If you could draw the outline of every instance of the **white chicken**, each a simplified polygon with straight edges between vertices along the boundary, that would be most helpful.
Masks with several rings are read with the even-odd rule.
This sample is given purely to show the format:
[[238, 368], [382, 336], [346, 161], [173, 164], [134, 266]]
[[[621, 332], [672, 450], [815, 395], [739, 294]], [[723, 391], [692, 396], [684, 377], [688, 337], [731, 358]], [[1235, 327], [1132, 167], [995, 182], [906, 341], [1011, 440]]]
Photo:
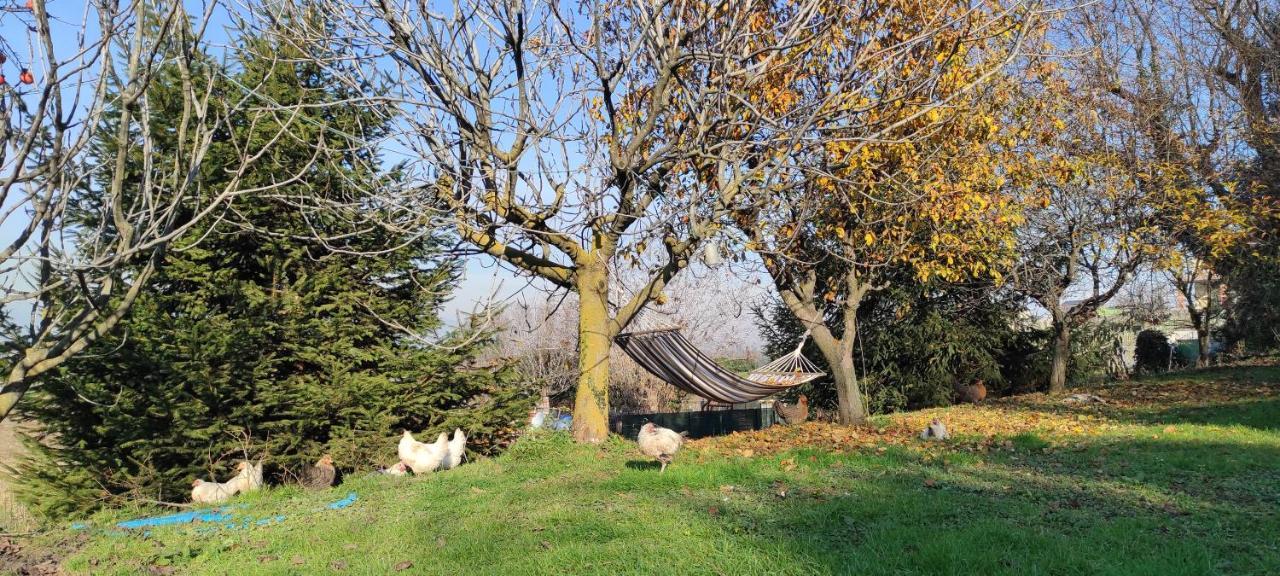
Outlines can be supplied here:
[[246, 461], [241, 461], [237, 466], [237, 475], [225, 483], [233, 487], [236, 493], [244, 493], [254, 491], [260, 489], [263, 484], [263, 471], [261, 463], [256, 464]]
[[249, 463], [247, 474], [248, 480], [246, 486], [246, 491], [251, 491], [260, 489], [263, 485], [263, 466], [260, 460], [257, 464]]
[[407, 474], [408, 468], [406, 464], [402, 461], [380, 471], [381, 473], [393, 476], [403, 476]]
[[465, 449], [467, 437], [464, 432], [456, 428], [452, 438], [448, 443], [448, 455], [444, 463], [443, 469], [450, 469], [460, 465], [465, 453]]
[[949, 439], [950, 437], [945, 424], [938, 419], [934, 419], [922, 432], [920, 436], [921, 440], [935, 440], [940, 441]]
[[398, 455], [401, 461], [414, 471], [415, 475], [420, 475], [438, 470], [449, 456], [448, 438], [445, 433], [441, 433], [435, 443], [429, 444], [417, 442], [409, 431], [405, 430], [398, 447]]
[[542, 427], [547, 416], [547, 412], [540, 409], [538, 410], [529, 410], [530, 422], [530, 428], [540, 428]]
[[238, 492], [238, 486], [232, 482], [222, 483], [207, 481], [200, 479], [195, 479], [192, 484], [191, 501], [197, 504], [220, 504], [227, 501]]
[[641, 452], [647, 456], [657, 459], [661, 464], [660, 473], [664, 473], [667, 465], [671, 462], [674, 455], [680, 448], [684, 439], [684, 433], [678, 433], [670, 429], [657, 426], [651, 422], [643, 425], [637, 437], [638, 442]]

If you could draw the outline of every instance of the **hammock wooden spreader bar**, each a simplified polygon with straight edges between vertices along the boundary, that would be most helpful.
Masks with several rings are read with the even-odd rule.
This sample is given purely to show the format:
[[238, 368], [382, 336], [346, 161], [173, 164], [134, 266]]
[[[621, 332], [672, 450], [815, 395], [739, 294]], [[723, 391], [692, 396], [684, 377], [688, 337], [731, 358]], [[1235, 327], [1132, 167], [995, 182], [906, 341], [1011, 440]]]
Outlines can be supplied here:
[[800, 348], [752, 372], [745, 378], [723, 368], [699, 350], [676, 327], [647, 328], [620, 334], [615, 340], [630, 357], [653, 375], [678, 388], [707, 399], [728, 404], [751, 402], [826, 375], [800, 354]]

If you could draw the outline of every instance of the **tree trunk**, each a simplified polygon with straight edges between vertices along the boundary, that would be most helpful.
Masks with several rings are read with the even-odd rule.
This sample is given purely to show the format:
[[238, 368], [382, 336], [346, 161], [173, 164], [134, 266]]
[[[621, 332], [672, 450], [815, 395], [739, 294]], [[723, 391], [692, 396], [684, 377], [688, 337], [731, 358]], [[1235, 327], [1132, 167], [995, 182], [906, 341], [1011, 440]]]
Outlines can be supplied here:
[[573, 430], [575, 441], [595, 443], [605, 440], [608, 432], [608, 399], [609, 355], [611, 344], [610, 318], [607, 303], [608, 272], [606, 267], [602, 264], [580, 267], [577, 273], [579, 300], [579, 373], [573, 417]]
[[841, 424], [849, 425], [865, 423], [867, 417], [864, 399], [857, 378], [852, 353], [842, 354], [839, 360], [828, 358], [832, 373], [832, 377], [838, 394], [839, 404], [839, 420]]
[[[824, 326], [816, 326], [811, 329], [813, 340], [827, 362], [837, 394], [839, 404], [838, 409], [839, 423], [847, 425], [861, 424], [866, 421], [867, 415], [860, 384], [857, 379], [853, 357], [853, 342], [856, 336], [856, 332], [848, 328], [842, 339], [838, 339]], [[855, 326], [853, 322], [846, 326]]]
[[1053, 327], [1054, 331], [1052, 343], [1053, 356], [1049, 381], [1049, 393], [1059, 393], [1065, 391], [1068, 364], [1070, 356], [1070, 326], [1063, 320], [1055, 320]]
[[43, 349], [28, 350], [24, 358], [16, 362], [0, 389], [0, 422], [7, 417], [29, 388], [33, 377], [29, 372], [30, 367], [43, 360], [47, 354]]
[[1198, 346], [1199, 348], [1196, 367], [1208, 367], [1210, 355], [1209, 352], [1210, 340], [1208, 327], [1204, 325], [1196, 325]]
[[812, 338], [830, 367], [832, 380], [837, 392], [839, 404], [839, 422], [849, 425], [864, 423], [867, 417], [865, 405], [853, 362], [853, 344], [856, 337], [856, 311], [866, 289], [859, 289], [852, 295], [858, 299], [846, 305], [846, 316], [843, 338], [837, 339], [825, 323], [822, 315], [813, 304], [813, 278], [807, 283], [788, 287], [779, 291], [781, 297], [793, 314], [810, 332]]

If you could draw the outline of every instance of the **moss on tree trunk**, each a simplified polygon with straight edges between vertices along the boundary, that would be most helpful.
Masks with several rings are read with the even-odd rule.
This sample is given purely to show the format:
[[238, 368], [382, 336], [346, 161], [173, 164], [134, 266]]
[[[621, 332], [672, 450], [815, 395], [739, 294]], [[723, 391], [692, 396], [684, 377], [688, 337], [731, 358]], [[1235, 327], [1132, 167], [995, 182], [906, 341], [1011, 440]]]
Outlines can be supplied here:
[[580, 302], [579, 321], [579, 372], [573, 420], [574, 438], [580, 442], [601, 442], [606, 438], [608, 431], [608, 399], [609, 355], [612, 337], [607, 299], [608, 272], [604, 264], [581, 267], [577, 275]]

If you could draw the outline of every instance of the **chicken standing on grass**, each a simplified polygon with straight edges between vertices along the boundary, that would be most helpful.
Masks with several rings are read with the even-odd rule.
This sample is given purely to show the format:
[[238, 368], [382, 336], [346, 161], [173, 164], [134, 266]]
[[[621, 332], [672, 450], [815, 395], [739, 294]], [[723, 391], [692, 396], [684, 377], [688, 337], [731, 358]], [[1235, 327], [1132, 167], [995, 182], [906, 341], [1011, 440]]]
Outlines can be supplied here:
[[955, 383], [954, 388], [957, 393], [959, 402], [964, 403], [977, 404], [983, 401], [987, 395], [987, 390], [983, 380], [979, 379], [972, 384], [966, 385]]
[[263, 465], [260, 459], [257, 463], [248, 463], [249, 468], [247, 490], [250, 491], [259, 489], [264, 485]]
[[309, 489], [323, 489], [333, 486], [336, 476], [336, 470], [333, 464], [332, 458], [329, 454], [325, 454], [317, 461], [315, 465], [309, 467], [304, 470], [300, 480], [301, 485]]
[[455, 429], [452, 439], [448, 443], [448, 455], [443, 466], [444, 469], [450, 469], [459, 466], [465, 454], [465, 448], [467, 437], [460, 429]]
[[647, 456], [657, 459], [661, 464], [660, 474], [665, 472], [665, 468], [670, 462], [683, 443], [685, 433], [678, 433], [670, 429], [659, 427], [650, 422], [643, 425], [637, 437], [638, 442], [641, 452]]
[[405, 430], [398, 446], [398, 457], [417, 475], [425, 474], [438, 470], [449, 456], [448, 436], [442, 432], [435, 443], [431, 444], [417, 442], [409, 431]]
[[397, 477], [406, 475], [408, 471], [407, 465], [402, 461], [380, 471], [383, 474]]

